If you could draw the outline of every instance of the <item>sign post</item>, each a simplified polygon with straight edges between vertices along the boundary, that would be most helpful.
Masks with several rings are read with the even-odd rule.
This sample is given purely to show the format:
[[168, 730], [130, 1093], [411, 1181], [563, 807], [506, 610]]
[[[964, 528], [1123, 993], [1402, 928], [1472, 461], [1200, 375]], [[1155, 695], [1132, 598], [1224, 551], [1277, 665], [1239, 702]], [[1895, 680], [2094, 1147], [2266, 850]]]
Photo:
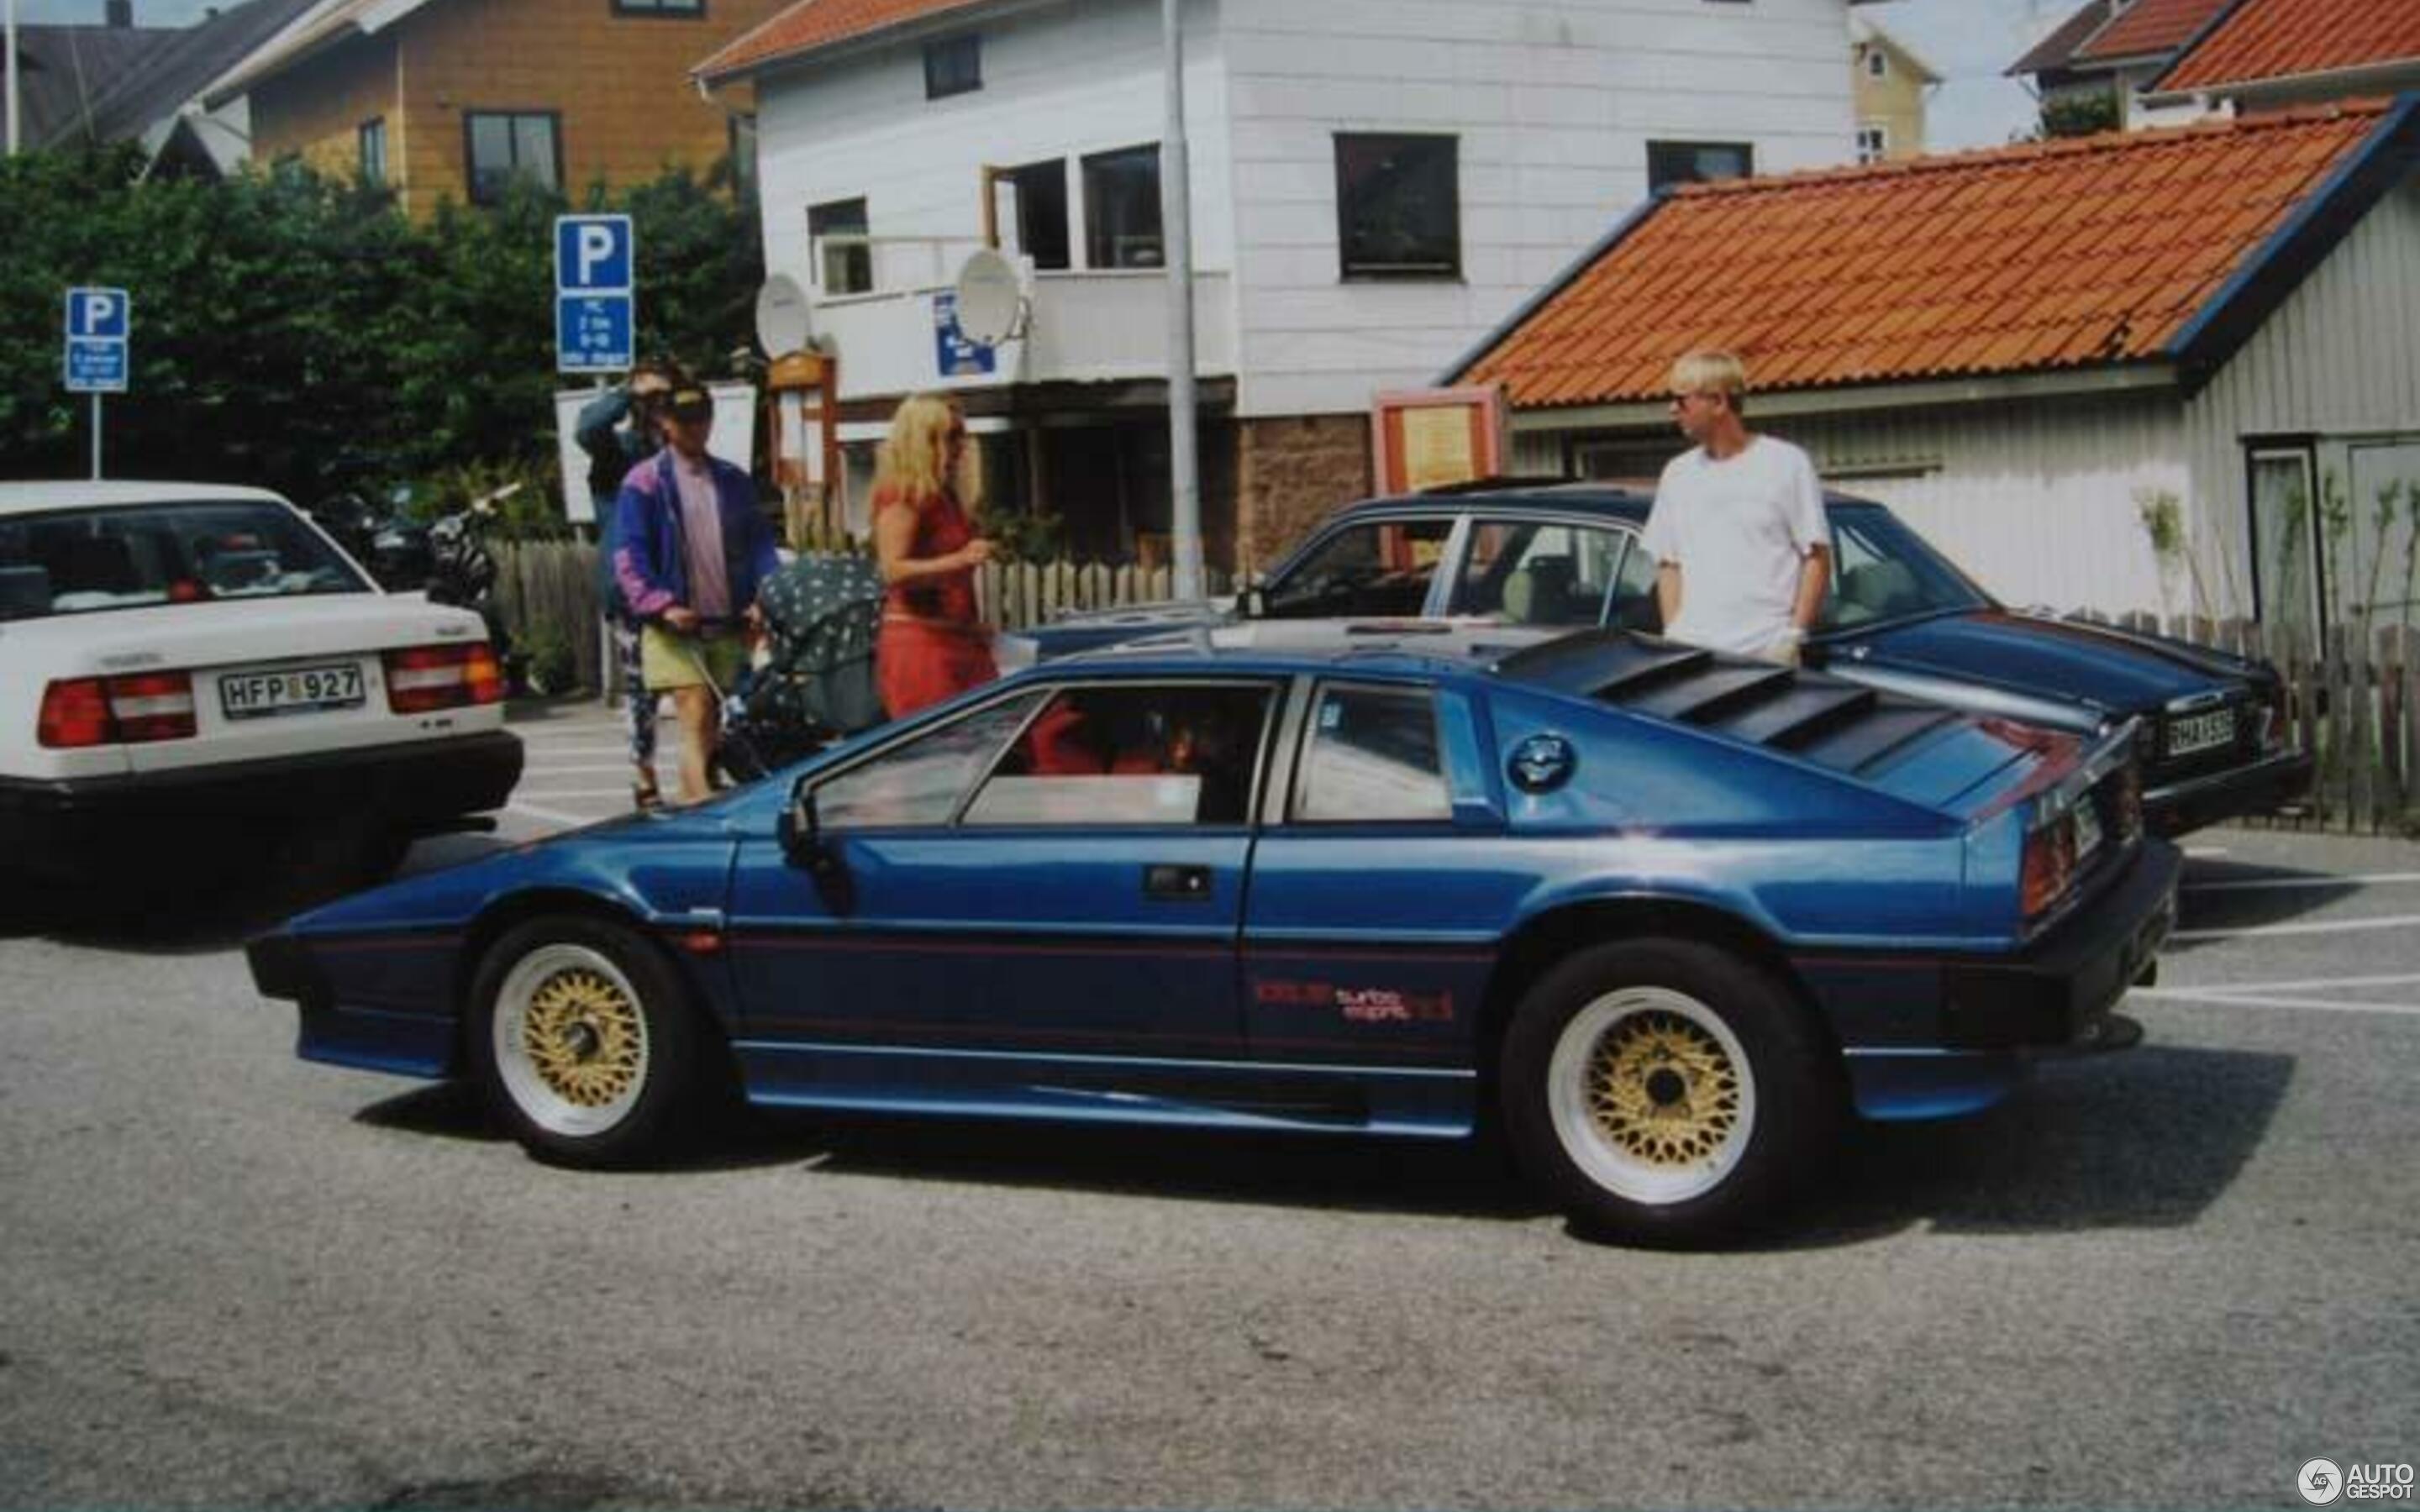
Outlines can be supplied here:
[[104, 287], [74, 287], [66, 292], [63, 377], [68, 391], [91, 394], [92, 478], [102, 476], [102, 393], [126, 392], [129, 386], [131, 302], [124, 289]]
[[621, 214], [561, 215], [555, 222], [556, 316], [559, 373], [599, 373], [628, 370], [634, 362], [635, 313], [634, 285], [635, 247], [630, 216]]

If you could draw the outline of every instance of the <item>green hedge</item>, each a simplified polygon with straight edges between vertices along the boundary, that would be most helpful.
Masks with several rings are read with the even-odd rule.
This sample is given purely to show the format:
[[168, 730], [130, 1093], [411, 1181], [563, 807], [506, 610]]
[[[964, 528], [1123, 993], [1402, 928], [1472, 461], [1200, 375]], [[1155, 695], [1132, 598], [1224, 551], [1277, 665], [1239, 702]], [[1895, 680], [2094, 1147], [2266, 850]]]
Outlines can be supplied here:
[[[61, 372], [63, 291], [83, 285], [126, 287], [132, 302], [131, 392], [105, 399], [104, 468], [110, 475], [259, 483], [308, 503], [341, 486], [375, 489], [472, 471], [551, 473], [553, 440], [552, 217], [570, 208], [561, 197], [525, 189], [490, 209], [443, 204], [425, 224], [405, 220], [385, 191], [286, 165], [223, 182], [138, 180], [139, 157], [121, 148], [0, 159], [0, 224], [8, 225], [8, 255], [0, 261], [0, 477], [83, 476], [89, 471], [88, 400], [65, 391]], [[592, 188], [578, 208], [631, 213], [639, 253], [639, 349], [673, 353], [707, 377], [728, 372], [729, 354], [748, 342], [762, 251], [752, 203], [681, 170], [615, 194]]]

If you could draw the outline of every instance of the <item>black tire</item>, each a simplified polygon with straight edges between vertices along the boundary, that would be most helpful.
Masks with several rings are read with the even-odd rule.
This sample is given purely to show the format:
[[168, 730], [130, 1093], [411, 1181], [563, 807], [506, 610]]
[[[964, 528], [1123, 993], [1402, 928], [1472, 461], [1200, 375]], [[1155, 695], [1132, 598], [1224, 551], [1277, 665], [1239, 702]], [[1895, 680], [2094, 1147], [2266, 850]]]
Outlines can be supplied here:
[[1655, 1246], [1694, 1246], [1734, 1237], [1783, 1211], [1838, 1140], [1847, 1105], [1833, 1053], [1784, 984], [1761, 968], [1711, 945], [1685, 939], [1650, 938], [1590, 948], [1554, 966], [1522, 999], [1504, 1039], [1498, 1080], [1506, 1131], [1524, 1172], [1585, 1234]]
[[600, 920], [566, 916], [535, 918], [508, 931], [484, 956], [472, 989], [469, 1051], [484, 1095], [498, 1119], [534, 1156], [582, 1167], [625, 1168], [659, 1156], [699, 1130], [722, 1087], [710, 1071], [721, 1064], [701, 1043], [701, 1025], [671, 964], [650, 942]]

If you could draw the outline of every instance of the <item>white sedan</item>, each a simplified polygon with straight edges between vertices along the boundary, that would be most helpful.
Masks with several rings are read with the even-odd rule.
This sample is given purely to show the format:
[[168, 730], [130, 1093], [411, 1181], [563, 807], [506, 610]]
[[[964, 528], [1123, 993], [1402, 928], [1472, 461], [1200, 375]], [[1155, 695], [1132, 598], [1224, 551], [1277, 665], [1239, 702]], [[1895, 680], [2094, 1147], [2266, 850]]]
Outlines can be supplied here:
[[381, 590], [327, 535], [273, 492], [211, 484], [99, 482], [0, 483], [0, 871], [30, 879], [151, 875], [166, 865], [287, 859], [334, 881], [365, 881], [391, 870], [415, 835], [478, 825], [470, 816], [503, 806], [521, 772], [521, 744], [504, 729], [504, 675], [477, 613]]

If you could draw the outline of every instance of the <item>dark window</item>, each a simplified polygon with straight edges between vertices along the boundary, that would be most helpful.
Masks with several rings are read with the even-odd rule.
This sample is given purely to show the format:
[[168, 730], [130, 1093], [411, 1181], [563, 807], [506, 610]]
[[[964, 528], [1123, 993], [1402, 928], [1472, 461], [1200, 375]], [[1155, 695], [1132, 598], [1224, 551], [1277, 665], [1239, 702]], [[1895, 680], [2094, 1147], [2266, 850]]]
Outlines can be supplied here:
[[816, 256], [823, 293], [830, 295], [869, 292], [873, 287], [871, 245], [862, 239], [868, 235], [867, 201], [860, 198], [809, 207], [808, 227]]
[[726, 145], [734, 185], [743, 191], [742, 201], [752, 199], [756, 177], [758, 137], [758, 123], [755, 116], [748, 114], [732, 114], [726, 117]]
[[1086, 157], [1081, 161], [1086, 213], [1088, 266], [1098, 269], [1156, 268], [1163, 265], [1158, 145], [1153, 144]]
[[1459, 276], [1458, 142], [1453, 136], [1336, 135], [1335, 140], [1342, 270], [1345, 278], [1450, 278]]
[[1236, 825], [1246, 822], [1270, 694], [1266, 687], [1233, 685], [1128, 685], [1070, 688], [1061, 693], [1031, 722], [967, 807], [968, 825], [1069, 824], [1100, 825]]
[[1742, 143], [1677, 142], [1651, 141], [1648, 145], [1648, 171], [1650, 193], [1670, 185], [1710, 181], [1753, 175], [1753, 145]]
[[982, 88], [980, 34], [970, 34], [927, 43], [923, 50], [926, 98], [932, 100], [977, 90]]
[[1450, 518], [1376, 522], [1343, 528], [1325, 538], [1294, 568], [1264, 591], [1267, 618], [1400, 617], [1419, 615], [1455, 522]]
[[1304, 822], [1435, 822], [1451, 819], [1451, 803], [1444, 774], [1432, 695], [1424, 689], [1329, 686], [1319, 689], [1292, 817]]
[[470, 199], [476, 204], [494, 204], [507, 184], [517, 178], [528, 180], [548, 191], [559, 192], [563, 180], [557, 116], [553, 112], [466, 112], [464, 116]]
[[386, 127], [382, 116], [364, 122], [358, 129], [359, 169], [362, 179], [368, 184], [382, 185], [387, 182], [388, 176]]
[[688, 20], [703, 18], [706, 12], [705, 0], [612, 0], [613, 14], [626, 16], [666, 17]]
[[1066, 166], [1063, 160], [1051, 160], [1002, 171], [998, 177], [1015, 187], [1015, 230], [1018, 252], [1031, 258], [1037, 269], [1064, 270], [1071, 266]]

